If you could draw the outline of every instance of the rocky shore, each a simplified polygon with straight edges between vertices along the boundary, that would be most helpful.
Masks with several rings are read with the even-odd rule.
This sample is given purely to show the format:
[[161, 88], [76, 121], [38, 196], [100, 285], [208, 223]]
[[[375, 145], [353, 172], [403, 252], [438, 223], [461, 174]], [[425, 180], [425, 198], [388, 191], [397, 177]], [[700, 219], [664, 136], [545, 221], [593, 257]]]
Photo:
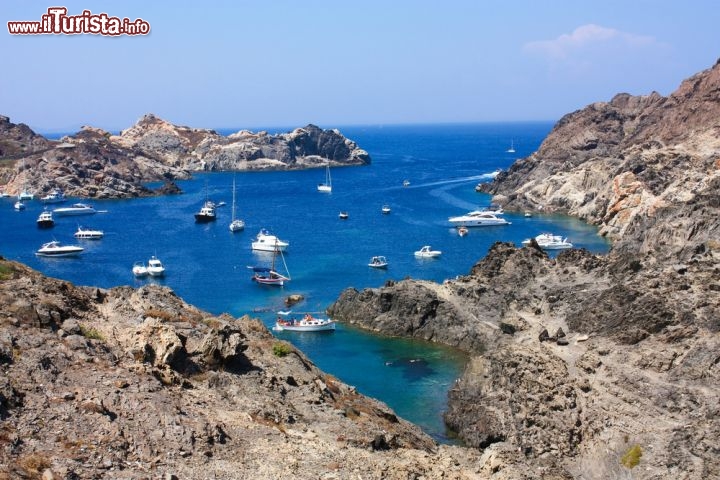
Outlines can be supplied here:
[[[324, 166], [348, 166], [369, 164], [371, 160], [367, 153], [336, 130], [324, 130], [312, 124], [288, 133], [273, 135], [263, 132], [254, 133], [244, 129], [226, 137], [211, 130], [177, 126], [148, 113], [133, 126], [115, 135], [97, 128], [85, 127], [75, 135], [63, 137], [60, 141], [49, 140], [35, 133], [25, 125], [12, 124], [8, 117], [0, 116], [0, 185], [6, 193], [15, 194], [25, 188], [39, 197], [59, 187], [68, 195], [86, 198], [127, 198], [163, 194], [177, 190], [172, 181], [189, 178], [194, 172], [220, 171], [294, 170]], [[144, 183], [163, 181], [165, 185], [161, 190], [149, 190]]]
[[610, 103], [597, 103], [562, 118], [535, 154], [520, 160], [482, 189], [495, 195], [493, 200], [509, 209], [570, 213], [600, 226], [600, 232], [615, 240], [610, 254], [603, 258], [581, 250], [565, 251], [552, 260], [535, 245], [524, 248], [498, 243], [466, 275], [443, 283], [405, 280], [362, 291], [347, 289], [329, 309], [334, 318], [387, 334], [416, 337], [462, 348], [472, 354], [472, 360], [450, 393], [446, 421], [469, 446], [495, 458], [496, 476], [510, 468], [536, 472], [527, 478], [583, 478], [702, 479], [720, 477], [720, 450], [713, 439], [720, 437], [720, 368], [720, 241], [720, 63], [688, 79], [670, 97], [617, 95]]
[[275, 339], [258, 319], [212, 316], [189, 305], [163, 287], [97, 289], [76, 287], [64, 281], [47, 278], [21, 264], [0, 260], [0, 478], [232, 479], [285, 478], [313, 479], [382, 478], [473, 479], [493, 466], [476, 451], [437, 444], [417, 427], [397, 417], [385, 404], [359, 394], [354, 388], [317, 369], [307, 357], [286, 342]]

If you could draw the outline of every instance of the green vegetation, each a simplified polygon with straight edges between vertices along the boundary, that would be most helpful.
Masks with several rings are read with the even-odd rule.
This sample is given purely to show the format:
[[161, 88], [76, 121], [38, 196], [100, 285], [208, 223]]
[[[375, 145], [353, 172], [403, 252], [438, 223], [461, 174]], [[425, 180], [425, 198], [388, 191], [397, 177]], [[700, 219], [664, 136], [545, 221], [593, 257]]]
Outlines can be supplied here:
[[0, 263], [0, 280], [6, 280], [12, 278], [14, 271], [14, 269], [9, 265], [3, 262], [4, 263]]
[[103, 341], [105, 340], [104, 336], [96, 329], [91, 327], [87, 327], [81, 324], [79, 326], [82, 335], [89, 339], [93, 339]]
[[291, 345], [286, 342], [277, 342], [273, 344], [273, 354], [279, 357], [283, 357], [287, 355], [293, 351]]
[[631, 469], [638, 465], [642, 456], [642, 449], [638, 444], [634, 444], [622, 457], [620, 463], [627, 468]]

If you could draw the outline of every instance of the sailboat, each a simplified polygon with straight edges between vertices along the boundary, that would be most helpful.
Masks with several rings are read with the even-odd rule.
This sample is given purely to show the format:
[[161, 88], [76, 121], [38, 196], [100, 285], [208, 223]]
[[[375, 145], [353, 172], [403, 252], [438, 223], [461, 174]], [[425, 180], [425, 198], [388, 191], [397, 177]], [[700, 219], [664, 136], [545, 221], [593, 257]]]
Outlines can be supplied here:
[[229, 226], [230, 232], [236, 232], [244, 229], [244, 221], [240, 219], [236, 219], [236, 191], [235, 178], [233, 178], [233, 189], [232, 212], [232, 220]]
[[317, 189], [320, 192], [324, 192], [331, 193], [332, 191], [332, 182], [331, 178], [329, 165], [327, 166], [326, 167], [326, 176], [325, 183], [322, 183], [318, 184]]
[[22, 191], [18, 193], [17, 198], [20, 202], [34, 199], [34, 194], [28, 192], [27, 187], [27, 172], [25, 169], [25, 164], [23, 159], [22, 165], [22, 169], [25, 173], [23, 187]]
[[515, 153], [514, 144], [512, 139], [511, 141], [511, 145], [509, 149], [508, 148], [507, 153]]
[[[281, 249], [274, 249], [272, 263], [270, 267], [263, 267], [261, 266], [247, 267], [253, 270], [253, 275], [251, 279], [259, 284], [266, 285], [283, 286], [285, 282], [291, 280], [289, 272]], [[280, 254], [286, 274], [284, 275], [275, 270], [275, 263], [278, 254]]]

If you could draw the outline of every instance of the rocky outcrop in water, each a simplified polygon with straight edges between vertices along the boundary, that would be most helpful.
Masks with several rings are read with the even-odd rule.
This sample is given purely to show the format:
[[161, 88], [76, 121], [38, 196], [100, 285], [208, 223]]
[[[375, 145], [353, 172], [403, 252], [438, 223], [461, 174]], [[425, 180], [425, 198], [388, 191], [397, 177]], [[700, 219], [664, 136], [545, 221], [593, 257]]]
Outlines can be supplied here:
[[149, 113], [143, 117], [132, 127], [123, 131], [119, 136], [112, 137], [112, 141], [129, 148], [134, 148], [160, 159], [167, 164], [181, 167], [191, 171], [254, 170], [300, 169], [322, 166], [364, 165], [370, 163], [370, 156], [352, 141], [346, 138], [337, 130], [323, 130], [313, 124], [283, 134], [271, 135], [263, 131], [255, 133], [245, 130], [224, 137], [212, 130], [192, 128], [174, 125]]
[[[175, 180], [189, 178], [194, 171], [290, 170], [330, 165], [334, 166], [365, 165], [370, 163], [370, 155], [336, 130], [323, 130], [313, 124], [284, 134], [270, 135], [265, 132], [254, 133], [244, 130], [226, 137], [210, 130], [176, 126], [148, 113], [132, 127], [115, 136], [98, 128], [84, 127], [78, 134], [53, 141], [36, 134], [28, 126], [11, 124], [7, 117], [0, 117], [0, 184], [6, 193], [15, 194], [26, 188], [38, 197], [60, 187], [68, 196], [91, 198], [122, 198], [179, 193]], [[148, 182], [166, 182], [161, 189], [151, 190], [144, 186]]]
[[139, 289], [120, 287], [108, 290], [74, 286], [64, 281], [47, 278], [22, 265], [0, 260], [0, 478], [215, 478], [219, 479], [300, 478], [470, 479], [494, 465], [475, 451], [437, 444], [417, 427], [397, 417], [385, 404], [359, 394], [354, 388], [319, 370], [307, 357], [286, 342], [274, 338], [259, 320], [210, 315], [183, 302], [167, 288], [148, 285]]
[[497, 474], [512, 468], [545, 468], [530, 477], [601, 479], [609, 478], [696, 479], [720, 477], [720, 451], [712, 440], [720, 435], [720, 411], [717, 404], [720, 356], [720, 244], [718, 240], [720, 216], [720, 136], [720, 64], [687, 80], [668, 99], [655, 94], [645, 97], [616, 96], [611, 102], [595, 104], [562, 118], [536, 153], [519, 161], [484, 188], [508, 208], [567, 212], [599, 225], [615, 242], [606, 258], [580, 250], [565, 251], [552, 260], [535, 246], [518, 249], [509, 244], [495, 244], [467, 275], [442, 283], [405, 280], [375, 289], [347, 289], [329, 309], [334, 318], [384, 333], [421, 338], [462, 348], [473, 355], [464, 373], [451, 390], [445, 420], [467, 444], [493, 459]]

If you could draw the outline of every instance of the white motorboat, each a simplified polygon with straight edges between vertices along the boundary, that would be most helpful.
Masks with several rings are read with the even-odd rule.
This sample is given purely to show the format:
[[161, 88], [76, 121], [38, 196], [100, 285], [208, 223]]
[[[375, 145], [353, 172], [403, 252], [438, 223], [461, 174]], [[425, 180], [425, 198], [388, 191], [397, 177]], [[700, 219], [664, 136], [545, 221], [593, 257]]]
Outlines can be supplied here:
[[62, 190], [58, 189], [54, 189], [46, 195], [40, 198], [41, 201], [46, 204], [57, 203], [61, 203], [67, 200]]
[[[566, 249], [573, 248], [573, 244], [563, 237], [559, 235], [554, 235], [550, 233], [543, 233], [533, 238], [542, 249], [551, 250]], [[523, 246], [531, 245], [532, 239], [527, 239], [522, 241]]]
[[14, 205], [14, 209], [17, 211], [25, 210], [26, 207], [22, 200], [17, 200]]
[[256, 237], [256, 241], [252, 242], [252, 250], [273, 252], [278, 251], [285, 252], [289, 245], [289, 243], [281, 240], [274, 235], [272, 235], [265, 229], [261, 229], [261, 230]]
[[53, 210], [53, 213], [58, 216], [66, 216], [83, 215], [94, 214], [98, 212], [90, 205], [82, 203], [76, 203], [68, 207], [57, 208]]
[[42, 245], [40, 249], [35, 252], [36, 256], [51, 257], [70, 257], [79, 255], [84, 249], [79, 246], [71, 245], [63, 246], [57, 241], [52, 241]]
[[326, 175], [325, 182], [323, 183], [318, 184], [317, 189], [320, 192], [331, 193], [332, 191], [332, 181], [330, 173], [330, 169], [329, 166], [326, 166]]
[[426, 245], [422, 247], [419, 251], [414, 252], [414, 256], [421, 258], [434, 258], [440, 256], [442, 252], [437, 250], [432, 250], [431, 247]]
[[384, 214], [388, 214], [392, 211], [391, 210], [390, 206], [386, 204], [382, 206], [381, 211]]
[[151, 276], [155, 277], [159, 277], [164, 276], [165, 272], [165, 268], [160, 260], [156, 256], [152, 256], [148, 262], [147, 269], [147, 273]]
[[145, 277], [149, 274], [148, 271], [147, 267], [144, 263], [140, 262], [136, 262], [133, 266], [132, 268], [132, 272], [134, 276], [140, 278]]
[[232, 233], [236, 232], [244, 229], [245, 225], [244, 221], [240, 219], [236, 218], [236, 197], [235, 178], [233, 178], [233, 187], [232, 214], [232, 219], [229, 228]]
[[369, 267], [381, 269], [386, 269], [388, 266], [388, 262], [384, 256], [373, 256], [368, 264]]
[[194, 215], [196, 223], [207, 223], [216, 220], [216, 208], [214, 203], [210, 201], [206, 201], [201, 208], [199, 212]]
[[481, 210], [476, 210], [460, 216], [450, 217], [448, 221], [452, 224], [467, 227], [484, 226], [507, 225], [511, 223], [496, 214]]
[[349, 214], [345, 211], [341, 211], [339, 214], [339, 218], [345, 220], [349, 218]]
[[468, 231], [468, 229], [464, 226], [459, 226], [457, 229], [458, 235], [462, 237], [463, 236], [467, 235]]
[[406, 179], [406, 181], [405, 179], [402, 184], [405, 188], [406, 187], [410, 185], [410, 181]]
[[22, 190], [17, 196], [17, 200], [22, 201], [33, 200], [35, 195], [31, 193], [26, 190]]
[[50, 228], [54, 226], [54, 220], [51, 212], [45, 209], [39, 216], [37, 220], [37, 224], [38, 228]]
[[89, 229], [78, 225], [78, 229], [73, 236], [78, 239], [100, 239], [104, 237], [104, 232], [100, 230], [95, 230]]
[[305, 314], [303, 318], [299, 320], [295, 319], [288, 319], [286, 320], [281, 317], [277, 318], [276, 323], [272, 330], [279, 331], [298, 331], [302, 332], [335, 331], [335, 321], [329, 318], [325, 319], [313, 317], [311, 314]]

